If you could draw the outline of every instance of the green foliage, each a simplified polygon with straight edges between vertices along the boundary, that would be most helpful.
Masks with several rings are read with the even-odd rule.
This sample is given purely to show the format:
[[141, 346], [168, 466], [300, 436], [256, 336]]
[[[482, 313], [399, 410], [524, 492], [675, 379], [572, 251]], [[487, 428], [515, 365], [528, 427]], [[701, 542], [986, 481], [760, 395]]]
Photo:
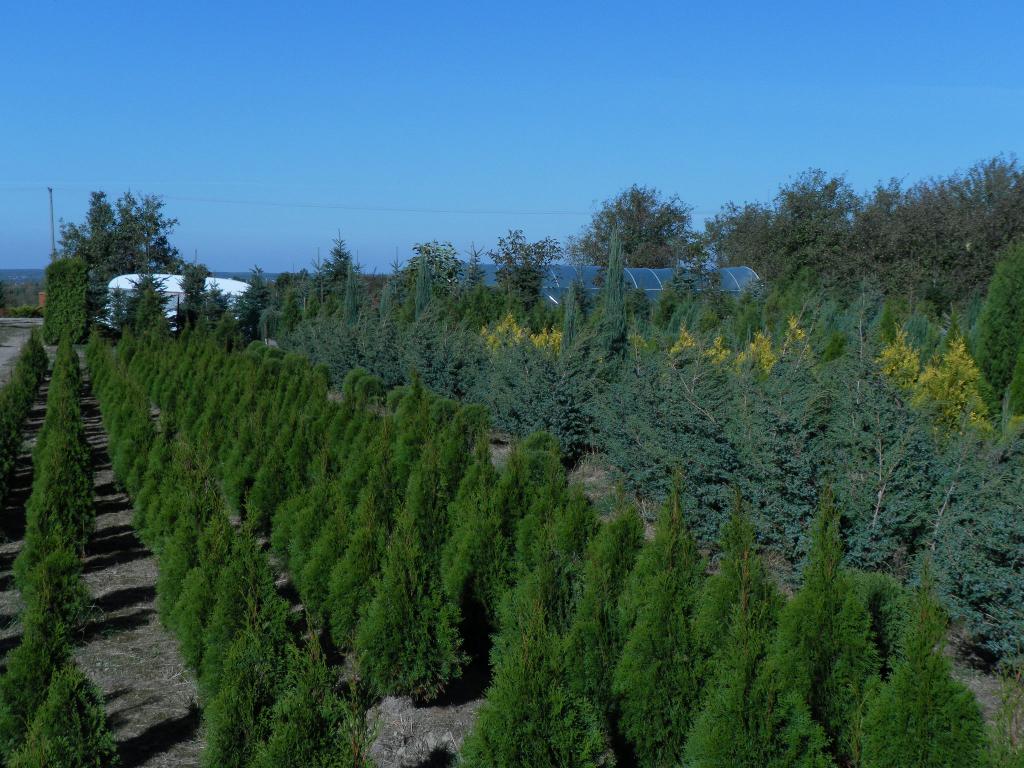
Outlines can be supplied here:
[[1024, 241], [1020, 241], [1004, 249], [995, 270], [978, 322], [976, 353], [979, 366], [992, 388], [996, 398], [1001, 398], [1011, 381], [1024, 336], [1024, 304], [1020, 301], [1024, 291]]
[[260, 741], [271, 735], [271, 711], [279, 694], [285, 664], [286, 634], [279, 629], [270, 632], [253, 627], [242, 630], [233, 641], [228, 642], [221, 673], [218, 677], [219, 686], [206, 707], [205, 720], [206, 746], [201, 763], [209, 768], [243, 768], [249, 765]]
[[440, 476], [436, 448], [431, 444], [410, 479], [405, 504], [395, 523], [375, 595], [357, 631], [355, 647], [361, 672], [372, 688], [380, 694], [405, 694], [421, 700], [430, 700], [442, 691], [447, 683], [456, 678], [465, 660], [460, 648], [458, 609], [443, 592], [440, 577], [440, 556], [446, 530], [445, 509], [439, 495]]
[[50, 263], [46, 269], [45, 288], [47, 294], [43, 330], [43, 336], [48, 344], [54, 344], [66, 337], [75, 343], [84, 338], [87, 330], [88, 316], [86, 297], [88, 267], [85, 261], [79, 258], [61, 258]]
[[0, 679], [0, 752], [9, 758], [22, 743], [36, 712], [45, 699], [51, 679], [69, 661], [71, 652], [67, 632], [63, 626], [52, 622], [43, 607], [33, 607], [22, 615], [23, 632], [21, 642], [6, 655], [4, 673]]
[[620, 604], [627, 633], [625, 644], [614, 671], [611, 687], [620, 712], [619, 728], [636, 755], [638, 765], [644, 768], [679, 764], [682, 760], [685, 741], [697, 712], [701, 694], [699, 653], [691, 625], [693, 615], [697, 607], [704, 578], [705, 564], [684, 522], [679, 491], [676, 487], [662, 509], [653, 541], [642, 550]]
[[768, 667], [767, 659], [775, 626], [779, 600], [775, 591], [765, 577], [760, 562], [749, 546], [749, 536], [741, 518], [736, 516], [729, 534], [731, 551], [721, 579], [714, 577], [709, 581], [707, 599], [713, 613], [724, 607], [723, 597], [730, 597], [733, 606], [729, 616], [728, 630], [713, 658], [706, 684], [707, 698], [691, 732], [685, 748], [687, 764], [699, 768], [754, 768], [758, 766], [811, 766], [823, 768], [832, 764], [825, 751], [826, 739], [820, 728], [813, 720], [800, 695]]
[[837, 757], [844, 763], [856, 759], [860, 752], [861, 716], [868, 681], [879, 672], [879, 661], [871, 636], [871, 619], [850, 576], [841, 566], [843, 550], [839, 529], [840, 515], [830, 489], [826, 489], [814, 527], [808, 561], [803, 573], [804, 585], [780, 613], [778, 632], [771, 660], [773, 670], [804, 703], [815, 720], [823, 726]]
[[625, 641], [625, 631], [617, 609], [620, 596], [643, 541], [643, 528], [636, 510], [626, 506], [612, 521], [602, 526], [589, 544], [582, 574], [582, 590], [564, 641], [568, 686], [573, 694], [592, 703], [596, 710], [608, 717], [613, 713], [612, 678]]
[[330, 673], [317, 646], [311, 645], [303, 650], [291, 645], [288, 650], [288, 673], [281, 696], [277, 700], [269, 716], [268, 737], [259, 747], [250, 765], [254, 768], [369, 768], [372, 764], [367, 756], [369, 732], [362, 707], [355, 692], [340, 695], [335, 692]]
[[44, 700], [34, 715], [23, 747], [11, 759], [9, 765], [13, 768], [113, 768], [120, 764], [114, 739], [107, 725], [103, 698], [99, 690], [74, 665], [68, 665], [53, 675]]
[[621, 241], [614, 234], [609, 244], [608, 264], [604, 274], [604, 284], [600, 297], [600, 307], [602, 324], [601, 333], [601, 344], [606, 353], [612, 355], [622, 352], [626, 342], [625, 285], [623, 273], [624, 261]]
[[5, 504], [9, 486], [9, 479], [22, 444], [22, 426], [28, 414], [42, 378], [48, 366], [48, 360], [38, 331], [33, 331], [18, 356], [9, 380], [0, 390], [0, 504]]
[[908, 627], [902, 657], [896, 664], [889, 681], [873, 686], [865, 714], [862, 764], [867, 768], [966, 768], [981, 765], [984, 734], [981, 714], [971, 692], [951, 677], [951, 666], [943, 651], [946, 622], [933, 593], [934, 585], [927, 567], [914, 601], [911, 621]]
[[553, 600], [549, 590], [557, 589], [554, 569], [546, 564], [529, 576], [510, 596], [505, 610], [504, 627], [493, 652], [494, 678], [475, 725], [463, 747], [463, 763], [467, 766], [500, 766], [504, 768], [584, 768], [606, 764], [607, 738], [602, 728], [600, 712], [586, 700], [572, 693], [565, 682], [559, 638], [545, 606]]

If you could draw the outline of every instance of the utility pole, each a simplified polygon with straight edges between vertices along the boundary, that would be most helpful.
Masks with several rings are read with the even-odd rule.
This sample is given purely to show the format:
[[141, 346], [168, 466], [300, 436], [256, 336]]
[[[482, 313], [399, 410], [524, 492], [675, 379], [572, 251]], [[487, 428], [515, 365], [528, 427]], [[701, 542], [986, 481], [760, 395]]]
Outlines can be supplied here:
[[51, 240], [51, 261], [56, 260], [55, 233], [54, 222], [53, 197], [53, 187], [48, 187], [49, 198], [50, 218]]

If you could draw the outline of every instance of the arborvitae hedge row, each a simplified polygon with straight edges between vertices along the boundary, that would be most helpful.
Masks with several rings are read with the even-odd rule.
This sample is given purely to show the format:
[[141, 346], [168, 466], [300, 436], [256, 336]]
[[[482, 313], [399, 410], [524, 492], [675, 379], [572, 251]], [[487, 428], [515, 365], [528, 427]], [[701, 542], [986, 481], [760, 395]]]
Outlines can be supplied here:
[[33, 331], [20, 352], [9, 380], [0, 387], [0, 508], [5, 507], [10, 476], [22, 444], [22, 429], [48, 365], [47, 357], [38, 331]]
[[[0, 686], [0, 750], [11, 766], [116, 766], [118, 761], [100, 693], [72, 664], [69, 632], [85, 621], [90, 595], [81, 579], [81, 553], [94, 522], [90, 453], [80, 415], [79, 402], [81, 382], [77, 356], [66, 336], [59, 346], [48, 391], [46, 415], [33, 454], [33, 486], [26, 506], [27, 524], [23, 548], [15, 562], [16, 579], [26, 606], [21, 619], [23, 628], [20, 644], [8, 654]], [[44, 370], [46, 359], [35, 337], [28, 352], [34, 370]], [[36, 377], [22, 372], [24, 386]]]
[[61, 339], [66, 338], [73, 342], [78, 342], [85, 337], [88, 319], [87, 300], [88, 269], [84, 260], [76, 257], [56, 259], [48, 265], [45, 272], [46, 305], [44, 315], [43, 335], [47, 344], [57, 344]]
[[[207, 747], [201, 759], [207, 766], [247, 766], [294, 745], [288, 741], [287, 721], [298, 697], [305, 696], [298, 676], [288, 676], [288, 660], [305, 652], [296, 648], [296, 628], [291, 625], [287, 603], [276, 593], [273, 571], [249, 529], [235, 530], [229, 521], [227, 507], [212, 472], [209, 441], [200, 449], [177, 430], [173, 411], [165, 408], [157, 425], [150, 421], [149, 398], [128, 374], [123, 357], [135, 357], [139, 349], [130, 338], [120, 358], [96, 336], [87, 353], [114, 451], [123, 445], [137, 446], [145, 455], [132, 463], [120, 479], [136, 497], [136, 522], [147, 541], [157, 551], [160, 568], [157, 597], [163, 620], [178, 634], [184, 657], [199, 672]], [[320, 738], [344, 748], [323, 765], [365, 765], [366, 728], [364, 710], [349, 705], [349, 696], [336, 695], [317, 723]], [[346, 751], [359, 756], [359, 760], [347, 760]]]

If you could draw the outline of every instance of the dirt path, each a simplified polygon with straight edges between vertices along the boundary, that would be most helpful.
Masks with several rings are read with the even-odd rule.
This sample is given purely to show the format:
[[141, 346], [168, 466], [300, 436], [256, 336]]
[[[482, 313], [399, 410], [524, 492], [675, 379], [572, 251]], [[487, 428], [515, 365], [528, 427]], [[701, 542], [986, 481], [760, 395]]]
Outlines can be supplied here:
[[97, 518], [96, 529], [86, 549], [84, 579], [94, 600], [96, 616], [84, 630], [74, 656], [81, 669], [99, 686], [106, 698], [108, 721], [118, 743], [123, 768], [153, 768], [198, 766], [202, 742], [195, 679], [182, 660], [175, 639], [159, 622], [155, 604], [157, 569], [155, 558], [136, 537], [131, 523], [133, 511], [129, 498], [115, 486], [107, 448], [108, 440], [95, 399], [87, 389], [82, 401], [82, 414], [92, 451]]

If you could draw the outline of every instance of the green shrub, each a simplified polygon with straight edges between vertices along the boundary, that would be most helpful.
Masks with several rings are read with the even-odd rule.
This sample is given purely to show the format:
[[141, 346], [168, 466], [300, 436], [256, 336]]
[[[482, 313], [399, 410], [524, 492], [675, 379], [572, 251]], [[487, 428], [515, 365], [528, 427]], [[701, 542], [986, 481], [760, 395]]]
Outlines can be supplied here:
[[49, 685], [45, 699], [36, 712], [28, 731], [25, 744], [10, 760], [10, 768], [114, 768], [120, 763], [113, 737], [107, 725], [103, 698], [99, 690], [74, 665], [68, 665], [54, 675]]
[[527, 577], [509, 597], [503, 628], [493, 653], [494, 678], [473, 729], [467, 737], [463, 750], [463, 764], [470, 768], [589, 768], [606, 764], [608, 745], [600, 713], [587, 701], [569, 692], [561, 665], [562, 651], [559, 638], [550, 625], [545, 605], [553, 599], [547, 592], [556, 585], [554, 570], [549, 564]]
[[20, 644], [9, 652], [5, 660], [6, 665], [0, 681], [0, 752], [9, 757], [20, 746], [37, 710], [44, 700], [52, 677], [70, 658], [67, 631], [63, 626], [52, 622], [44, 609], [34, 608], [22, 615], [23, 633]]
[[934, 584], [927, 566], [915, 598], [902, 654], [888, 682], [874, 685], [868, 700], [864, 722], [862, 765], [867, 768], [969, 768], [983, 764], [984, 727], [980, 711], [972, 693], [951, 677], [951, 663], [943, 653], [946, 625], [945, 618], [933, 594]]
[[782, 610], [771, 662], [780, 680], [799, 695], [816, 721], [822, 725], [840, 762], [849, 763], [859, 754], [864, 694], [869, 680], [879, 672], [879, 658], [871, 637], [871, 619], [852, 578], [841, 566], [843, 550], [839, 529], [840, 515], [830, 490], [826, 488], [814, 526], [808, 562], [803, 573], [804, 585]]
[[444, 594], [440, 580], [440, 553], [446, 528], [444, 505], [439, 497], [441, 482], [438, 454], [433, 444], [427, 444], [422, 461], [413, 469], [405, 504], [397, 519], [390, 539], [377, 590], [357, 630], [355, 647], [361, 672], [373, 690], [382, 695], [410, 695], [419, 700], [430, 700], [442, 691], [446, 684], [457, 677], [465, 661], [458, 629], [460, 621], [457, 607]]
[[280, 626], [277, 631], [268, 632], [259, 628], [245, 628], [228, 645], [221, 672], [218, 677], [219, 687], [205, 709], [206, 747], [202, 756], [202, 765], [207, 768], [244, 768], [249, 765], [260, 741], [268, 737], [271, 729], [270, 712], [280, 692], [285, 673], [287, 637]]
[[625, 639], [625, 628], [621, 622], [618, 607], [619, 599], [643, 541], [643, 526], [635, 508], [625, 506], [612, 521], [601, 526], [589, 544], [582, 574], [582, 590], [564, 641], [569, 689], [575, 695], [589, 700], [599, 712], [609, 718], [613, 712], [612, 679]]
[[612, 687], [620, 712], [619, 729], [636, 754], [637, 764], [643, 768], [681, 764], [683, 749], [700, 701], [700, 674], [702, 670], [691, 627], [692, 616], [698, 603], [706, 565], [684, 523], [679, 494], [676, 488], [662, 509], [653, 541], [642, 550], [621, 602], [624, 622], [628, 632], [621, 656], [614, 670]]
[[88, 269], [84, 260], [76, 257], [58, 259], [50, 263], [46, 269], [45, 276], [46, 304], [44, 317], [43, 334], [47, 344], [55, 344], [63, 338], [67, 338], [74, 342], [83, 341], [87, 329], [88, 315], [86, 298], [88, 278]]
[[[1000, 400], [1011, 381], [1024, 336], [1024, 304], [1020, 301], [1024, 292], [1024, 241], [1019, 241], [1004, 250], [988, 288], [988, 293], [978, 320], [976, 354], [978, 364], [992, 388], [996, 401]], [[990, 403], [992, 412], [998, 412], [998, 402]]]
[[318, 648], [314, 645], [302, 650], [289, 645], [288, 676], [283, 685], [283, 692], [270, 713], [269, 736], [259, 747], [250, 768], [369, 768], [373, 765], [368, 756], [369, 732], [362, 703], [353, 691], [343, 696], [335, 692], [332, 677]]

